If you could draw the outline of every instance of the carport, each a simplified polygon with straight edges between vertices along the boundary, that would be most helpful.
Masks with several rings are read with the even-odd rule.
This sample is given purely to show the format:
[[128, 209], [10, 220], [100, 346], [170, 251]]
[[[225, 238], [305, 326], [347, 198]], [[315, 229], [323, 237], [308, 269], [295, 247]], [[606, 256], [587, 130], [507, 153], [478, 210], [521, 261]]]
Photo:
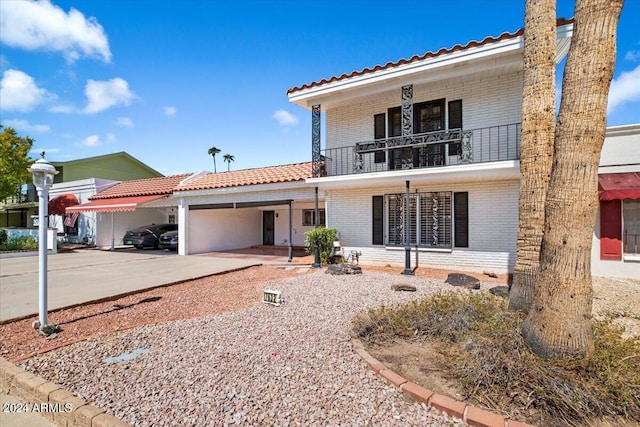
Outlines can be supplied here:
[[[250, 208], [258, 208], [284, 206], [288, 206], [288, 237], [287, 241], [288, 253], [288, 262], [291, 262], [293, 257], [293, 224], [292, 220], [293, 216], [292, 206], [294, 201], [291, 199], [284, 199], [282, 200], [254, 201], [237, 202], [193, 204], [188, 206], [189, 215], [191, 218], [191, 226], [193, 226], [193, 218], [192, 213], [205, 210], [236, 210]], [[268, 219], [269, 215], [278, 215], [274, 211], [264, 210], [257, 210], [262, 212], [262, 223], [263, 243], [265, 243], [265, 237], [269, 230], [269, 225], [265, 225], [265, 221], [271, 221], [271, 228], [270, 232], [274, 233], [275, 217]], [[271, 237], [271, 242], [266, 244], [274, 244], [273, 233]], [[243, 222], [243, 226], [250, 227], [248, 223]], [[243, 221], [244, 217], [239, 219]], [[237, 238], [237, 235], [233, 237]]]
[[66, 214], [77, 214], [85, 212], [110, 213], [111, 234], [110, 245], [110, 250], [114, 251], [115, 245], [115, 231], [114, 212], [134, 212], [137, 208], [160, 199], [168, 197], [165, 195], [148, 195], [146, 196], [114, 197], [116, 198], [94, 200], [86, 203], [66, 208]]

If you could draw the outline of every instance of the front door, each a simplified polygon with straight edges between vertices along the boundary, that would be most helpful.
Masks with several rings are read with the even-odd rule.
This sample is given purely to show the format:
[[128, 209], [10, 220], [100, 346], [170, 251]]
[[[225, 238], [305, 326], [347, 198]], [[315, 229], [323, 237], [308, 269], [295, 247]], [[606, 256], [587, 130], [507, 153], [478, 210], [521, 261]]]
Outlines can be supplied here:
[[275, 220], [275, 216], [274, 211], [268, 211], [264, 210], [263, 213], [263, 245], [274, 245], [274, 232], [275, 226], [274, 222]]

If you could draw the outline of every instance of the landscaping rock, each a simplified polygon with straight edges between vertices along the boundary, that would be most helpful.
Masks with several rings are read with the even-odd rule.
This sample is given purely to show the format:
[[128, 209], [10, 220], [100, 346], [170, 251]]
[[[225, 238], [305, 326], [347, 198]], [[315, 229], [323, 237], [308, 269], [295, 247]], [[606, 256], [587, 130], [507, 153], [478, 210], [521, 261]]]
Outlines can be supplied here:
[[489, 277], [493, 278], [497, 278], [498, 276], [495, 272], [483, 271], [483, 274], [487, 275]]
[[508, 297], [509, 293], [509, 287], [507, 286], [497, 286], [492, 288], [488, 291], [494, 295], [504, 297]]
[[362, 269], [358, 266], [354, 266], [346, 264], [330, 264], [327, 268], [325, 272], [327, 274], [337, 275], [352, 274], [362, 274]]
[[460, 273], [450, 273], [444, 283], [448, 283], [454, 286], [463, 287], [467, 289], [473, 289], [475, 290], [480, 289], [480, 283], [479, 279], [475, 278], [475, 277]]
[[414, 292], [418, 289], [415, 286], [403, 284], [396, 284], [391, 287], [394, 291], [409, 291]]

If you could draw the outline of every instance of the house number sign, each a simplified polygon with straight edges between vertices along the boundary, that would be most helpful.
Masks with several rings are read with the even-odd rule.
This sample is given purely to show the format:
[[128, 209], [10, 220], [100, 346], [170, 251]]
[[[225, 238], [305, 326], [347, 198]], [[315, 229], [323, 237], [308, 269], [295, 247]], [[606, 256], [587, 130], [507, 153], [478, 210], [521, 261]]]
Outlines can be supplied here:
[[271, 304], [277, 306], [279, 306], [284, 303], [284, 299], [282, 295], [281, 291], [277, 290], [265, 289], [267, 290], [264, 290], [263, 298], [262, 302], [264, 303]]

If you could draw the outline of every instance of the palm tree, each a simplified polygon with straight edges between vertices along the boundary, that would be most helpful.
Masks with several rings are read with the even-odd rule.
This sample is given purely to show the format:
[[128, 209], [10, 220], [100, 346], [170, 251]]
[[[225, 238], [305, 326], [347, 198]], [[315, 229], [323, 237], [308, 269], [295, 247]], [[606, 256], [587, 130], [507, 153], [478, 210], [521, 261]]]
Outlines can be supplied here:
[[223, 155], [224, 162], [227, 162], [228, 164], [228, 172], [230, 169], [230, 163], [235, 160], [233, 155], [229, 154], [224, 154], [226, 155]]
[[209, 149], [208, 152], [209, 155], [212, 155], [214, 163], [214, 173], [217, 172], [216, 168], [216, 164], [215, 157], [221, 150], [214, 146]]

